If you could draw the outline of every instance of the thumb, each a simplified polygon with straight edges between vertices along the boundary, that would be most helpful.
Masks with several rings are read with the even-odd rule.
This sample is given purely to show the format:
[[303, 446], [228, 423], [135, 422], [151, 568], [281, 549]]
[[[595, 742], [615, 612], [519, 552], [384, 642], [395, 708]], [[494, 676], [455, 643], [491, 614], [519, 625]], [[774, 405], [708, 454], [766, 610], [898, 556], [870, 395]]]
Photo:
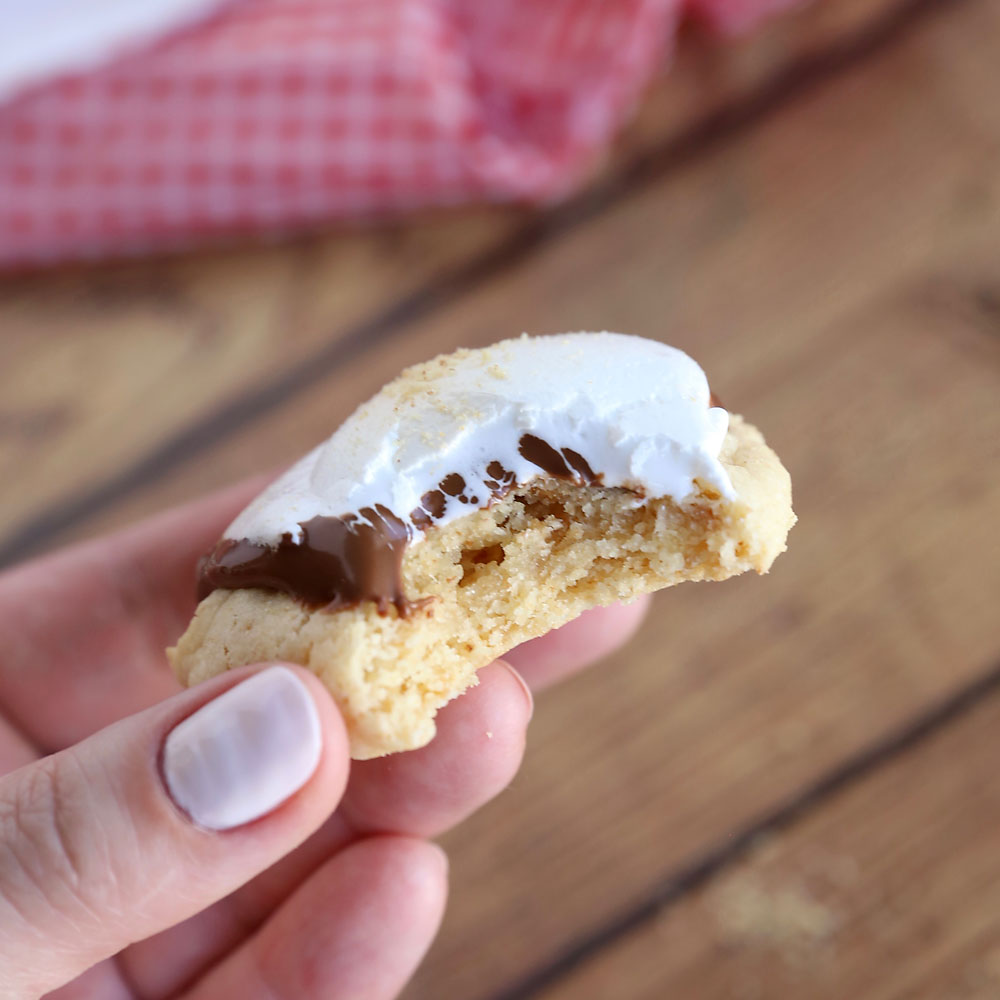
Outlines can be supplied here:
[[109, 727], [77, 745], [15, 771], [0, 781], [0, 997], [34, 996], [60, 986], [100, 960], [191, 915], [234, 890], [299, 844], [324, 821], [343, 794], [349, 763], [346, 731], [332, 700], [313, 675], [298, 667], [274, 666], [232, 672]]

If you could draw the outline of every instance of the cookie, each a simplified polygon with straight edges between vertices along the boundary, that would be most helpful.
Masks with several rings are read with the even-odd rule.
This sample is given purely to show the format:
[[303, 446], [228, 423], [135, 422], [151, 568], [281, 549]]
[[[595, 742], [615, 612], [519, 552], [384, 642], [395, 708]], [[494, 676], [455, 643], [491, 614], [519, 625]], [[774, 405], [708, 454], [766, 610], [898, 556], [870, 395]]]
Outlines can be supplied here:
[[433, 738], [436, 710], [474, 684], [477, 670], [516, 645], [571, 620], [588, 607], [630, 599], [685, 580], [720, 580], [751, 569], [764, 574], [784, 546], [793, 518], [789, 475], [756, 428], [716, 404], [701, 368], [686, 354], [658, 342], [612, 333], [577, 333], [504, 341], [486, 349], [457, 351], [409, 369], [356, 411], [337, 432], [271, 485], [239, 515], [199, 568], [201, 601], [189, 627], [169, 656], [180, 681], [190, 685], [243, 664], [272, 660], [297, 662], [313, 670], [329, 688], [345, 718], [356, 760], [416, 748]]

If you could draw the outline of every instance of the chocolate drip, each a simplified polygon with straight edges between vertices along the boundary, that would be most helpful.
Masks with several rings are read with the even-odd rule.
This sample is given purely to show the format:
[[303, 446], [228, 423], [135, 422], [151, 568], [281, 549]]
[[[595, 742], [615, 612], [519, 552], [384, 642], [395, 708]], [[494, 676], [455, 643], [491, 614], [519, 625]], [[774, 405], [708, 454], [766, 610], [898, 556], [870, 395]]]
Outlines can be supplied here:
[[523, 434], [519, 441], [519, 453], [530, 462], [553, 476], [592, 483], [600, 482], [600, 476], [594, 473], [588, 462], [578, 452], [568, 448], [558, 450], [542, 439], [530, 434]]
[[[375, 602], [380, 613], [386, 613], [391, 603], [403, 617], [428, 600], [410, 601], [402, 592], [401, 569], [404, 552], [412, 533], [408, 525], [382, 504], [341, 516], [320, 516], [299, 524], [303, 535], [297, 542], [287, 532], [276, 545], [264, 545], [246, 540], [222, 539], [199, 565], [199, 601], [216, 589], [265, 588], [288, 593], [310, 606], [335, 610], [369, 600]], [[523, 434], [519, 442], [519, 454], [552, 476], [593, 484], [603, 481], [581, 454], [570, 448], [557, 449], [536, 435]], [[480, 506], [480, 496], [467, 492], [467, 483], [459, 473], [450, 473], [421, 497], [420, 504], [408, 516], [417, 531], [423, 531], [444, 517], [449, 496], [466, 505]], [[496, 459], [487, 464], [483, 483], [490, 492], [486, 505], [507, 495], [516, 485], [515, 474]]]
[[451, 473], [443, 478], [439, 484], [439, 488], [445, 493], [453, 497], [458, 497], [464, 492], [466, 484], [465, 479], [457, 473]]
[[488, 478], [484, 479], [484, 485], [491, 491], [490, 500], [500, 499], [508, 493], [515, 486], [515, 475], [513, 471], [506, 469], [500, 461], [494, 460], [488, 464], [486, 471]]
[[424, 530], [436, 520], [440, 520], [444, 515], [447, 505], [446, 495], [457, 498], [463, 504], [478, 504], [478, 497], [466, 495], [466, 481], [459, 473], [450, 473], [439, 482], [438, 488], [427, 492], [421, 497], [420, 506], [411, 511], [409, 517], [413, 524], [420, 530]]
[[566, 460], [576, 473], [585, 481], [589, 483], [599, 482], [600, 476], [594, 472], [585, 458], [573, 449], [567, 448], [563, 448], [562, 453]]
[[489, 463], [486, 470], [488, 475], [496, 481], [513, 483], [514, 479], [514, 472], [505, 468], [499, 460], [494, 460]]
[[439, 489], [426, 492], [421, 498], [420, 506], [411, 511], [410, 519], [418, 530], [424, 530], [435, 521], [443, 517], [446, 507], [446, 501], [444, 493]]
[[276, 547], [241, 540], [223, 539], [199, 566], [199, 601], [215, 589], [261, 587], [289, 593], [309, 605], [334, 610], [369, 600], [376, 602], [380, 614], [386, 613], [391, 603], [404, 616], [421, 602], [410, 602], [401, 591], [401, 567], [403, 554], [411, 533], [406, 525], [383, 505], [361, 509], [360, 516], [316, 517], [301, 524], [303, 538], [295, 542], [287, 532]]

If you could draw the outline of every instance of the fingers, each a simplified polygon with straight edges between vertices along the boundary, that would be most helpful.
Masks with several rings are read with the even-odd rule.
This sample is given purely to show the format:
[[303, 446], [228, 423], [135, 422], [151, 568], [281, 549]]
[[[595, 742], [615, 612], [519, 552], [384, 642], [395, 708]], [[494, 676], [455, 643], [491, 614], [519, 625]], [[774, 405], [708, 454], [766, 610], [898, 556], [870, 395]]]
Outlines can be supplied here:
[[33, 997], [58, 986], [131, 943], [173, 925], [228, 894], [300, 843], [321, 824], [344, 790], [348, 769], [346, 732], [330, 698], [315, 678], [301, 669], [282, 666], [233, 672], [103, 731], [77, 746], [27, 766], [0, 781], [0, 996]]
[[260, 919], [334, 851], [359, 835], [382, 832], [432, 838], [455, 825], [505, 789], [521, 764], [532, 709], [530, 695], [519, 675], [500, 661], [480, 670], [480, 683], [444, 708], [437, 717], [438, 732], [431, 744], [415, 751], [354, 763], [346, 792], [336, 815], [310, 840], [240, 892], [240, 906], [244, 919]]
[[534, 690], [541, 690], [592, 664], [620, 648], [632, 637], [642, 623], [649, 606], [649, 596], [644, 596], [631, 603], [590, 609], [568, 624], [545, 635], [525, 643], [506, 654], [505, 658], [525, 679]]
[[34, 747], [0, 716], [0, 777], [7, 773], [27, 764], [33, 761], [39, 756]]
[[44, 1000], [136, 1000], [136, 994], [122, 975], [113, 958], [93, 967], [70, 983], [46, 995]]
[[520, 676], [502, 660], [480, 670], [480, 683], [438, 713], [438, 735], [429, 745], [408, 753], [356, 763], [341, 809], [356, 831], [390, 831], [432, 838], [453, 826], [501, 792], [514, 777], [524, 753], [527, 726], [533, 710], [532, 694]]
[[319, 869], [281, 908], [261, 930], [184, 995], [184, 1000], [216, 1000], [220, 997], [237, 997], [248, 1000], [391, 1000], [398, 995], [430, 945], [440, 923], [446, 896], [446, 861], [440, 849], [425, 842], [399, 837], [384, 836], [365, 839], [347, 848]]
[[212, 545], [228, 523], [262, 485], [260, 477], [150, 519], [114, 535], [81, 544], [0, 574], [0, 630], [5, 638], [0, 660], [0, 707], [13, 725], [38, 745], [50, 751], [72, 744], [122, 717], [143, 709], [180, 690], [165, 661], [164, 649], [182, 633], [195, 606], [195, 569], [198, 558]]
[[520, 765], [531, 708], [530, 694], [519, 677], [506, 664], [494, 663], [480, 672], [480, 684], [439, 712], [437, 737], [424, 749], [354, 764], [341, 807], [312, 837], [229, 898], [191, 920], [129, 950], [122, 958], [130, 977], [144, 995], [171, 994], [243, 938], [248, 927], [256, 927], [301, 884], [336, 853], [361, 835], [374, 831], [433, 837], [464, 818], [506, 787]]
[[[307, 841], [233, 895], [192, 920], [133, 948], [123, 958], [131, 980], [149, 995], [172, 993], [236, 944], [313, 873], [360, 834], [381, 831], [424, 837], [435, 836], [454, 825], [506, 788], [521, 762], [532, 706], [530, 693], [517, 673], [501, 662], [480, 670], [479, 685], [444, 708], [437, 717], [438, 732], [433, 742], [420, 750], [354, 764], [341, 808]], [[522, 646], [516, 652], [532, 676], [550, 679], [580, 667], [624, 642], [642, 619], [646, 601], [634, 605], [590, 611], [558, 632]]]

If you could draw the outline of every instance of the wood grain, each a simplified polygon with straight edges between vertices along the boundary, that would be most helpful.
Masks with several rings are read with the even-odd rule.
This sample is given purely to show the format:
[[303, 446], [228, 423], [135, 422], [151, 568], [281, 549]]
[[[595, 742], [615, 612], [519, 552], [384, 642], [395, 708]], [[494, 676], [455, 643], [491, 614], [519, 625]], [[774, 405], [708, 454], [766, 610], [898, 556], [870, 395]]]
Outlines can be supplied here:
[[[541, 702], [527, 767], [507, 797], [449, 840], [457, 893], [441, 940], [410, 996], [492, 997], [520, 978], [511, 965], [539, 964], [626, 907], [649, 883], [690, 862], [842, 758], [990, 664], [1000, 644], [995, 612], [997, 541], [980, 531], [998, 505], [996, 400], [999, 374], [996, 338], [973, 300], [975, 288], [996, 287], [998, 161], [981, 131], [966, 151], [935, 139], [944, 121], [962, 122], [967, 112], [912, 90], [913, 76], [966, 59], [975, 73], [972, 37], [995, 38], [993, 17], [981, 5], [959, 31], [939, 23], [892, 55], [686, 175], [645, 194], [503, 282], [475, 310], [495, 319], [504, 302], [516, 302], [544, 321], [630, 315], [622, 325], [649, 333], [663, 330], [702, 357], [720, 392], [760, 422], [792, 469], [801, 523], [771, 578], [670, 593], [629, 655]], [[721, 196], [735, 190], [746, 209], [713, 228], [684, 223], [711, 218]], [[456, 330], [475, 324], [472, 302], [453, 319]]]
[[[1000, 502], [1000, 487], [991, 471], [1000, 427], [993, 419], [964, 446], [957, 428], [986, 415], [1000, 377], [975, 354], [961, 355], [946, 340], [947, 323], [928, 323], [919, 305], [886, 304], [851, 315], [793, 361], [784, 358], [785, 385], [753, 400], [765, 426], [785, 427], [782, 451], [794, 473], [800, 519], [788, 550], [767, 580], [743, 579], [711, 588], [684, 588], [662, 595], [651, 621], [626, 655], [540, 700], [526, 767], [507, 796], [448, 839], [457, 891], [440, 941], [414, 987], [413, 997], [491, 997], [520, 977], [510, 969], [510, 954], [534, 968], [588, 934], [657, 882], [722, 844], [742, 827], [984, 669], [1000, 646], [995, 610], [998, 546], [969, 525], [983, 524]], [[906, 413], [940, 373], [949, 387], [934, 394], [934, 407]], [[870, 405], [844, 408], [844, 389]], [[964, 497], [940, 510], [941, 494]], [[801, 421], [796, 432], [787, 424], [795, 413]], [[988, 467], [972, 471], [984, 455]]]
[[13, 533], [41, 507], [84, 492], [133, 464], [210, 414], [238, 405], [239, 396], [291, 371], [319, 347], [332, 354], [364, 350], [365, 322], [392, 302], [411, 294], [458, 261], [482, 251], [516, 221], [495, 211], [478, 210], [425, 224], [304, 240], [290, 247], [259, 247], [12, 279], [0, 285], [0, 483], [0, 523]]
[[[922, 293], [934, 296], [937, 308], [961, 313], [964, 325], [981, 323], [980, 292], [996, 279], [989, 266], [998, 187], [991, 145], [997, 133], [997, 114], [977, 96], [993, 81], [989, 23], [982, 44], [967, 53], [962, 29], [949, 34], [947, 18], [931, 21], [922, 36], [931, 40], [876, 64], [881, 69], [832, 79], [818, 100], [803, 101], [771, 124], [708, 156], [649, 178], [589, 222], [552, 239], [479, 282], [422, 322], [402, 323], [373, 350], [342, 364], [289, 405], [262, 412], [257, 422], [158, 479], [61, 534], [49, 533], [48, 545], [95, 532], [259, 470], [275, 467], [322, 438], [355, 406], [406, 365], [461, 344], [481, 344], [526, 329], [536, 332], [607, 326], [667, 338], [692, 351], [706, 366], [726, 399], [740, 377], [753, 379], [762, 337], [792, 344], [873, 293], [929, 266], [940, 269]], [[942, 240], [984, 246], [980, 274], [964, 273], [951, 263]], [[912, 79], [926, 71], [934, 103], [913, 89]], [[970, 115], [983, 121], [956, 135]], [[879, 89], [871, 101], [866, 88]]]
[[838, 55], [850, 59], [853, 51], [867, 46], [865, 40], [892, 30], [910, 18], [916, 5], [906, 0], [822, 0], [766, 21], [746, 34], [727, 39], [724, 44], [704, 32], [697, 23], [683, 24], [668, 72], [649, 89], [634, 121], [628, 126], [599, 176], [647, 156], [658, 157], [671, 141], [684, 141], [685, 134], [692, 131], [701, 134], [711, 129], [716, 115], [731, 127], [759, 101], [779, 92], [798, 90], [815, 71], [821, 74]]
[[841, 0], [779, 19], [744, 40], [725, 44], [689, 31], [672, 72], [653, 87], [641, 113], [597, 175], [611, 185], [583, 195], [558, 217], [551, 213], [527, 217], [523, 211], [476, 210], [378, 230], [334, 233], [279, 247], [258, 247], [63, 272], [0, 284], [0, 399], [0, 539], [8, 562], [55, 542], [57, 531], [85, 519], [135, 487], [156, 480], [255, 410], [263, 410], [364, 349], [387, 330], [400, 333], [402, 316], [426, 312], [505, 260], [526, 258], [552, 227], [563, 227], [617, 195], [615, 177], [676, 144], [694, 149], [737, 126], [741, 108], [795, 83], [785, 78], [801, 63], [843, 46], [901, 5], [887, 0]]
[[996, 765], [1000, 724], [1000, 693], [993, 696], [919, 746], [847, 788], [780, 836], [765, 838], [745, 858], [611, 948], [605, 949], [549, 990], [538, 992], [538, 1000], [660, 1000], [665, 997], [697, 997], [701, 1000], [760, 1000], [805, 996], [819, 1000], [859, 996], [874, 1000], [986, 1000], [1000, 996], [1000, 780]]
[[[722, 398], [760, 425], [792, 470], [801, 521], [771, 576], [662, 594], [650, 624], [624, 656], [540, 699], [526, 766], [506, 795], [448, 838], [455, 892], [441, 939], [408, 994], [410, 1000], [491, 1000], [645, 897], [649, 888], [727, 843], [729, 838], [990, 667], [1000, 650], [996, 589], [1000, 381], [1000, 106], [986, 98], [1000, 83], [996, 54], [1000, 12], [990, 0], [942, 4], [850, 69], [787, 94], [768, 112], [680, 157], [652, 158], [598, 208], [507, 254], [412, 318], [397, 317], [377, 348], [356, 353], [219, 436], [178, 455], [167, 476], [149, 475], [111, 505], [49, 537], [49, 543], [90, 533], [299, 454], [405, 364], [461, 343], [479, 344], [517, 332], [607, 326], [669, 339], [702, 360]], [[254, 321], [255, 310], [233, 302], [248, 283], [265, 287], [266, 331], [241, 341], [237, 319], [227, 320], [185, 403], [187, 365], [160, 352], [190, 331], [177, 317], [150, 324], [144, 276], [128, 308], [76, 312], [80, 275], [40, 279], [20, 296], [23, 333], [2, 345], [24, 380], [11, 421], [20, 430], [37, 399], [36, 448], [53, 454], [4, 491], [54, 501], [120, 470], [183, 426], [200, 427], [206, 399], [243, 391], [283, 364], [277, 304], [293, 281], [312, 291], [354, 275], [353, 321], [362, 322], [410, 253], [433, 258], [417, 283], [452, 259], [431, 237], [411, 244], [388, 272], [378, 251], [359, 265], [345, 236], [301, 247], [205, 255], [172, 263], [212, 306], [204, 311]], [[913, 776], [882, 785], [849, 815], [879, 856], [857, 854], [874, 873], [902, 837], [924, 844], [897, 871], [914, 878], [953, 841], [973, 859], [933, 901], [953, 914], [967, 880], [986, 877], [985, 851], [957, 813], [986, 764], [963, 764], [996, 720], [989, 713], [974, 736], [944, 752], [961, 773], [950, 799], [944, 762], [919, 765], [934, 777], [926, 791]], [[576, 972], [563, 994], [584, 997], [701, 996], [701, 974], [719, 957], [718, 904], [705, 895], [679, 950], [632, 938]], [[790, 878], [788, 893], [763, 880], [721, 895], [738, 916], [724, 926], [754, 936], [756, 902], [776, 935], [793, 915], [807, 928], [805, 951], [854, 927], [854, 903], [834, 903], [777, 861], [774, 873]], [[813, 995], [770, 970], [778, 947], [736, 941], [710, 995], [741, 997], [739, 952], [750, 955], [766, 997]], [[974, 904], [941, 939], [948, 954], [977, 953], [987, 903]], [[306, 308], [301, 360], [336, 336], [336, 306]], [[154, 359], [175, 377], [142, 384], [151, 412], [124, 408], [137, 358]], [[89, 329], [95, 362], [79, 347], [54, 351], [51, 372], [34, 342], [46, 316], [57, 341]], [[82, 375], [90, 378], [100, 422], [76, 432]], [[832, 820], [815, 835], [849, 855], [852, 823]], [[901, 967], [921, 940], [918, 919], [891, 953]], [[343, 253], [301, 278], [294, 254]], [[653, 122], [646, 147], [642, 124], [627, 142], [640, 160], [660, 140]], [[872, 9], [858, 0], [844, 30], [854, 31]], [[834, 45], [841, 30], [833, 20], [815, 45]], [[860, 968], [852, 983], [873, 983], [877, 962]], [[137, 425], [116, 442], [117, 424], [134, 417]], [[482, 246], [491, 246], [493, 221], [484, 220]]]
[[647, 182], [592, 221], [546, 244], [359, 359], [186, 466], [141, 501], [154, 504], [296, 454], [405, 363], [459, 343], [483, 343], [526, 325], [534, 331], [608, 325], [671, 339], [702, 359], [722, 397], [760, 423], [793, 471], [801, 523], [771, 578], [670, 592], [629, 655], [541, 700], [527, 767], [503, 799], [450, 838], [456, 894], [441, 940], [410, 992], [412, 997], [488, 998], [625, 908], [650, 884], [698, 856], [842, 760], [984, 669], [1000, 646], [992, 596], [996, 560], [982, 531], [1000, 501], [996, 475], [1000, 363], [983, 292], [998, 287], [996, 235], [1000, 215], [999, 112], [978, 97], [995, 75], [996, 8], [970, 2], [933, 20], [847, 77], [819, 88], [714, 154]]

